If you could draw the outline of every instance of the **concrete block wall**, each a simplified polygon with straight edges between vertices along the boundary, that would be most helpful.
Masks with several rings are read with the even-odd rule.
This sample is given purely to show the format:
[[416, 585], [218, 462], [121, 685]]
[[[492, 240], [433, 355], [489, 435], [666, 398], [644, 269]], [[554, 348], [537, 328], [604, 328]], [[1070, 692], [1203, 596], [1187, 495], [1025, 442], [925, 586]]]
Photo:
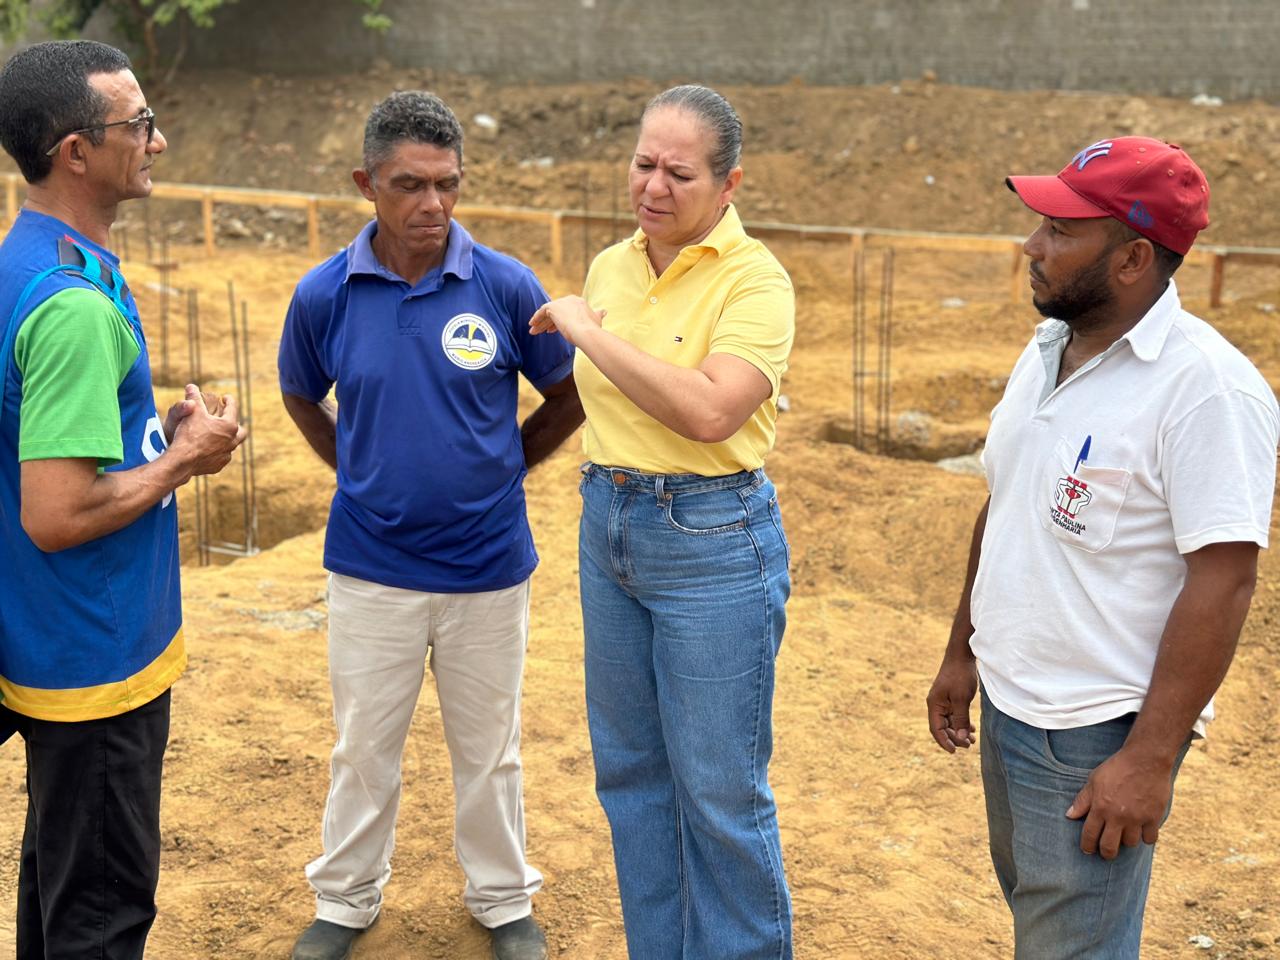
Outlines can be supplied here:
[[1280, 70], [1275, 57], [1280, 34], [1280, 0], [732, 0], [386, 0], [383, 8], [396, 24], [386, 36], [370, 33], [360, 25], [361, 5], [352, 0], [245, 0], [220, 10], [214, 31], [198, 31], [188, 61], [191, 65], [293, 73], [361, 70], [380, 59], [398, 67], [422, 67], [486, 75], [496, 79], [562, 82], [642, 76], [658, 82], [687, 79], [713, 83], [783, 83], [796, 78], [815, 84], [889, 83], [933, 70], [941, 82], [1015, 89], [1099, 90], [1184, 96], [1207, 93], [1230, 99], [1280, 96]]

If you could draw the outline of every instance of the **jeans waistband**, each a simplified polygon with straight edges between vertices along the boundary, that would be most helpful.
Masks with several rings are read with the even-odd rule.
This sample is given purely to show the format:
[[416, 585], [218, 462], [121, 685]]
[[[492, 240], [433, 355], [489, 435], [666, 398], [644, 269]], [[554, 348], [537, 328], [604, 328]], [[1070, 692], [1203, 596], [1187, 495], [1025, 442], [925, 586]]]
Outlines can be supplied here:
[[661, 499], [665, 494], [680, 493], [693, 493], [759, 487], [767, 480], [763, 468], [722, 476], [710, 477], [697, 474], [661, 474], [647, 473], [627, 468], [607, 466], [588, 462], [581, 467], [581, 472], [589, 477], [598, 477], [611, 483], [615, 488], [651, 492]]

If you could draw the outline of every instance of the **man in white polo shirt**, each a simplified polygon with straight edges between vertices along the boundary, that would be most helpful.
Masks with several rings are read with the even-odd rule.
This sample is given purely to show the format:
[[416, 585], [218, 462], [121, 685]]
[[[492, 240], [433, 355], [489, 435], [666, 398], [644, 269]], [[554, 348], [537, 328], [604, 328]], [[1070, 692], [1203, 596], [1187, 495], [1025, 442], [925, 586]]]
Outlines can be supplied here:
[[1200, 170], [1179, 147], [1141, 137], [1120, 137], [1085, 147], [1057, 176], [1008, 178], [1007, 184], [1043, 220], [1026, 242], [1034, 304], [1045, 319], [1017, 363], [992, 418], [984, 457], [990, 494], [975, 527], [966, 582], [944, 659], [927, 700], [931, 734], [948, 753], [975, 742], [969, 709], [981, 678], [984, 782], [993, 863], [1014, 920], [1017, 958], [1137, 958], [1154, 844], [1171, 804], [1174, 777], [1193, 735], [1202, 734], [1251, 601], [1259, 549], [1267, 544], [1280, 424], [1275, 396], [1250, 362], [1206, 323], [1182, 310], [1172, 275], [1208, 220], [1208, 186]]

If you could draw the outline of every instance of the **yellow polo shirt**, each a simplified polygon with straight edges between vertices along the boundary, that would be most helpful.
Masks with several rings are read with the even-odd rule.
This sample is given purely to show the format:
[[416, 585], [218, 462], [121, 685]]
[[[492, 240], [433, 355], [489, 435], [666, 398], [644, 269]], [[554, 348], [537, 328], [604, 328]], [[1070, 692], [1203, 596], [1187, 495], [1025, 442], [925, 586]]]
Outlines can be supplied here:
[[794, 337], [794, 291], [787, 273], [761, 242], [747, 236], [732, 204], [704, 241], [684, 248], [659, 278], [647, 255], [647, 239], [642, 231], [600, 253], [591, 265], [583, 295], [592, 308], [607, 310], [603, 328], [659, 359], [685, 368], [696, 368], [713, 352], [741, 357], [761, 371], [772, 385], [771, 395], [733, 436], [721, 443], [702, 443], [684, 438], [644, 413], [612, 384], [580, 349], [576, 354], [574, 375], [587, 419], [583, 451], [591, 462], [655, 473], [689, 473], [717, 477], [760, 467], [775, 440], [776, 400]]

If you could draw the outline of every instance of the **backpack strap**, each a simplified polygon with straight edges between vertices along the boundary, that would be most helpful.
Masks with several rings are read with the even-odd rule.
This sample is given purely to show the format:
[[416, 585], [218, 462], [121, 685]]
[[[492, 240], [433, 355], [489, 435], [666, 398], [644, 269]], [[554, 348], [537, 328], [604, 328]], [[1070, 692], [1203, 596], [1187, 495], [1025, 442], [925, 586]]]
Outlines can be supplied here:
[[107, 266], [108, 280], [102, 277], [104, 265], [101, 259], [81, 245], [67, 238], [58, 241], [60, 263], [40, 272], [29, 281], [21, 293], [0, 337], [0, 419], [3, 418], [5, 393], [8, 379], [8, 370], [24, 308], [38, 287], [52, 275], [65, 272], [81, 277], [110, 300], [114, 306], [134, 331], [134, 325], [124, 300], [128, 290], [120, 273]]
[[107, 265], [101, 258], [70, 238], [63, 237], [58, 242], [60, 264], [76, 267], [76, 272], [111, 300], [116, 309], [128, 320], [129, 311], [124, 299], [128, 292], [128, 288], [121, 273]]

